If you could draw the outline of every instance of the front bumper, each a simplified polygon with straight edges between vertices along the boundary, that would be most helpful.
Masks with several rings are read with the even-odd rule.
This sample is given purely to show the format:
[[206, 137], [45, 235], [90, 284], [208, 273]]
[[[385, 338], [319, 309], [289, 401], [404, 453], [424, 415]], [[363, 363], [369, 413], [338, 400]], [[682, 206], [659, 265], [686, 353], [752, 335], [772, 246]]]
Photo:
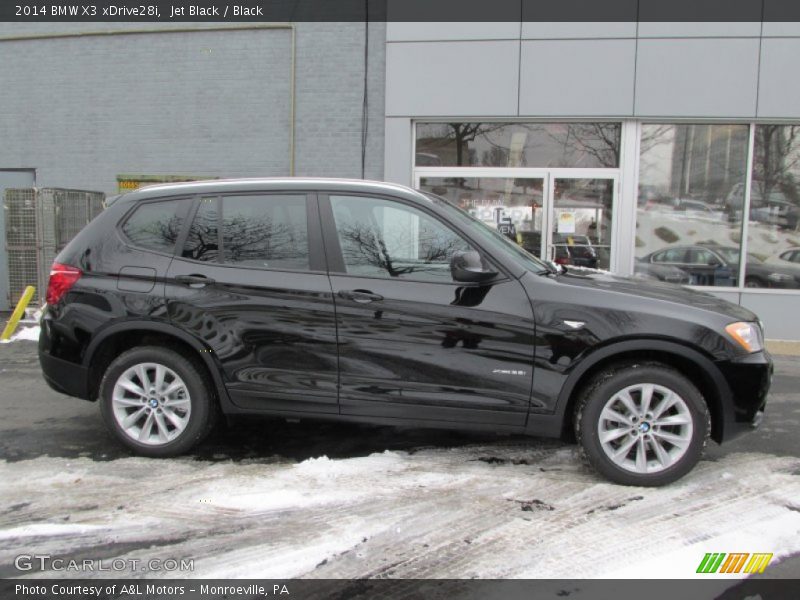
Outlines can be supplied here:
[[771, 356], [764, 350], [727, 361], [718, 362], [717, 365], [725, 380], [729, 389], [729, 406], [725, 406], [724, 425], [721, 438], [728, 441], [759, 426], [764, 417], [765, 409], [774, 369]]

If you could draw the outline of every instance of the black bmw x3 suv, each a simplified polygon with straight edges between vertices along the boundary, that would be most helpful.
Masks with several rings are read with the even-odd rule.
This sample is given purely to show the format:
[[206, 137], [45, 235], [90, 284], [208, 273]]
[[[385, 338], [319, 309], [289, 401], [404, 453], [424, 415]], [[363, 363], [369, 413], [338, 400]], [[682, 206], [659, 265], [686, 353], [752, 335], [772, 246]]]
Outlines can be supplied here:
[[644, 282], [591, 271], [570, 272], [537, 259], [512, 242], [437, 196], [386, 183], [327, 179], [252, 179], [153, 186], [124, 195], [87, 226], [57, 257], [50, 276], [38, 352], [46, 381], [58, 391], [98, 403], [108, 427], [121, 442], [143, 456], [162, 457], [185, 453], [204, 438], [220, 415], [262, 414], [290, 418], [319, 418], [410, 426], [477, 429], [576, 439], [586, 460], [599, 472], [617, 483], [652, 486], [670, 483], [693, 469], [709, 437], [719, 443], [759, 424], [773, 371], [756, 314], [722, 299], [669, 284]]

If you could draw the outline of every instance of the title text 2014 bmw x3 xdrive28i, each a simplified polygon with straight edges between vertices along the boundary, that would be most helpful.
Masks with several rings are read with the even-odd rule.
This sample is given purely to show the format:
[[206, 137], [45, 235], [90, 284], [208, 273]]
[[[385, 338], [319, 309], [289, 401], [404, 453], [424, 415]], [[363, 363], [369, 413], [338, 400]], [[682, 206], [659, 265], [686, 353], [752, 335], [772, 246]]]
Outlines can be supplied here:
[[78, 235], [58, 256], [51, 272], [39, 349], [45, 378], [57, 391], [99, 402], [106, 423], [123, 444], [146, 456], [172, 456], [189, 450], [207, 434], [219, 412], [231, 415], [250, 413], [436, 427], [456, 427], [577, 438], [590, 464], [611, 480], [625, 484], [660, 485], [680, 478], [695, 465], [709, 436], [719, 443], [760, 421], [773, 369], [754, 313], [711, 296], [667, 284], [640, 282], [593, 272], [561, 273], [438, 197], [395, 185], [346, 180], [265, 179], [209, 182], [151, 187], [122, 196]]

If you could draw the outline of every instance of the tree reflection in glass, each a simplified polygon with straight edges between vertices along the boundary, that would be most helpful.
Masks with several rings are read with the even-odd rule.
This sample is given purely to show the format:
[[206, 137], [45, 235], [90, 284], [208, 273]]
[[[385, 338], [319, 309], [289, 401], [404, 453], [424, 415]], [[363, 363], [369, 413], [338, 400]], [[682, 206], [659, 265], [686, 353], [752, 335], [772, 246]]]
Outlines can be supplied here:
[[456, 250], [470, 250], [469, 245], [456, 234], [432, 218], [412, 208], [378, 199], [338, 197], [333, 196], [331, 200], [344, 261], [349, 274], [395, 278], [406, 277], [416, 279], [450, 281], [449, 261]]

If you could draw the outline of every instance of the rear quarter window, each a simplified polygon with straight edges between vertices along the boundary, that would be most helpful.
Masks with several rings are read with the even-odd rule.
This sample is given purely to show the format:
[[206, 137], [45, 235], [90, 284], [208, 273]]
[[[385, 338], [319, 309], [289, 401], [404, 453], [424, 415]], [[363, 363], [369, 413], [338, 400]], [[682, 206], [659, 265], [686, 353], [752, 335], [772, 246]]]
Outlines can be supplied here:
[[121, 229], [124, 235], [133, 245], [145, 249], [168, 253], [172, 253], [182, 228], [186, 209], [189, 199], [178, 199], [155, 202], [151, 202], [139, 205], [129, 217], [123, 223]]

